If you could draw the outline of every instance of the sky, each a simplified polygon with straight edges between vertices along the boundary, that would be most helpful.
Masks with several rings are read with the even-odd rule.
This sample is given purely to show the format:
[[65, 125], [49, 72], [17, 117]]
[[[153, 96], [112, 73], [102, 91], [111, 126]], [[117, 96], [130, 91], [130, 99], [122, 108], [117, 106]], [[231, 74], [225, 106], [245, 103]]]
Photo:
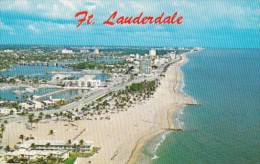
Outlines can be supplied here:
[[[231, 48], [260, 48], [260, 0], [159, 0], [101, 0], [34, 0], [0, 0], [0, 44], [17, 44], [22, 45], [26, 44], [41, 45], [68, 45], [113, 46], [149, 46], [172, 47], [208, 47]], [[119, 16], [138, 16], [142, 11], [145, 15], [160, 16], [163, 11], [167, 15], [172, 15], [176, 10], [182, 16], [184, 21], [181, 25], [159, 25], [155, 24], [149, 25], [123, 25], [107, 26], [102, 24], [114, 11], [118, 11]], [[88, 25], [84, 24], [76, 29], [78, 18], [74, 17], [77, 12], [85, 10], [94, 14], [95, 25]]]

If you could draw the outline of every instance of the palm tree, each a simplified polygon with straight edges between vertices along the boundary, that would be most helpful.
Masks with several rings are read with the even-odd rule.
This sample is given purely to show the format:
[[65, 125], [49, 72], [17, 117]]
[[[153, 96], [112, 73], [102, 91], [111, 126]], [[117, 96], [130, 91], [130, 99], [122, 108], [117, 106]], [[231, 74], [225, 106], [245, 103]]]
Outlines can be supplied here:
[[79, 118], [81, 117], [77, 116], [74, 118], [76, 122], [77, 121], [81, 119]]
[[76, 152], [78, 151], [78, 145], [74, 144], [73, 147], [73, 151]]
[[45, 115], [45, 119], [51, 119], [51, 115], [47, 114]]
[[23, 140], [22, 141], [22, 143], [24, 139], [24, 135], [21, 134], [19, 137], [19, 139]]
[[12, 110], [11, 109], [9, 115], [13, 115], [14, 111]]
[[9, 152], [11, 150], [9, 145], [8, 145], [3, 149], [7, 152]]
[[32, 143], [30, 147], [32, 148], [30, 149], [34, 149], [35, 147], [35, 143]]
[[79, 142], [80, 145], [83, 145], [84, 144], [84, 140], [82, 138]]
[[44, 146], [49, 147], [50, 145], [50, 143], [48, 143]]
[[63, 117], [63, 113], [62, 111], [58, 114], [62, 117]]
[[55, 131], [51, 130], [49, 131], [49, 135], [53, 136], [52, 137], [52, 141], [53, 140], [54, 132]]
[[0, 131], [1, 129], [1, 133], [3, 133], [5, 130], [5, 125], [3, 124], [1, 124]]
[[34, 121], [33, 122], [37, 124], [37, 126], [40, 120], [38, 117], [38, 119], [34, 119]]
[[42, 113], [44, 112], [40, 112], [38, 116], [39, 119], [42, 119], [44, 114]]
[[70, 121], [71, 123], [72, 119], [72, 113], [69, 111], [67, 111], [66, 116]]
[[59, 114], [55, 112], [54, 115], [54, 117], [55, 115], [58, 121]]
[[69, 145], [71, 145], [72, 141], [70, 140], [68, 140], [67, 143]]
[[28, 121], [31, 125], [31, 129], [32, 127], [33, 122], [34, 124], [34, 114], [30, 114], [28, 117]]

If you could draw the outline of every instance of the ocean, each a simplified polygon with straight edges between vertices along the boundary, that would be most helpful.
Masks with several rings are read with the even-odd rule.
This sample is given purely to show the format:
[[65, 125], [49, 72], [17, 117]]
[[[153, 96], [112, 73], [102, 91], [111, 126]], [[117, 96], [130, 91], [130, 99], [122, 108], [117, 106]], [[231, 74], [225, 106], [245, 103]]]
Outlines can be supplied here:
[[186, 106], [173, 116], [173, 122], [178, 121], [180, 126], [184, 129], [184, 132], [168, 132], [161, 135], [157, 136], [146, 144], [142, 151], [143, 163], [162, 164], [210, 164], [223, 163], [249, 164], [260, 163], [260, 130], [259, 123], [260, 95], [259, 89], [260, 79], [260, 49], [204, 49], [204, 50], [187, 56], [190, 61], [182, 67], [185, 85], [183, 89], [185, 93], [191, 96], [202, 105], [194, 106]]

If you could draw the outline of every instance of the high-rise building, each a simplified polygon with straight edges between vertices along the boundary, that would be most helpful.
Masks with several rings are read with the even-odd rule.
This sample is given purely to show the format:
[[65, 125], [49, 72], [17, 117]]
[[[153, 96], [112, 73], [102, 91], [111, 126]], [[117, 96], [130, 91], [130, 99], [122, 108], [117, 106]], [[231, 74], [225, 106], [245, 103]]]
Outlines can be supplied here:
[[149, 52], [149, 55], [152, 56], [156, 56], [156, 50], [155, 49], [151, 49]]
[[151, 60], [147, 59], [143, 59], [141, 60], [140, 61], [140, 66], [139, 64], [140, 69], [139, 67], [140, 73], [141, 74], [151, 74], [152, 69], [151, 64]]
[[73, 50], [71, 50], [63, 49], [62, 52], [62, 54], [72, 54], [73, 52]]
[[94, 54], [99, 54], [100, 53], [98, 48], [95, 48], [94, 50]]
[[141, 59], [140, 58], [139, 54], [136, 54], [135, 59], [137, 60]]
[[176, 56], [175, 52], [171, 52], [170, 55], [171, 59], [175, 59], [176, 57]]

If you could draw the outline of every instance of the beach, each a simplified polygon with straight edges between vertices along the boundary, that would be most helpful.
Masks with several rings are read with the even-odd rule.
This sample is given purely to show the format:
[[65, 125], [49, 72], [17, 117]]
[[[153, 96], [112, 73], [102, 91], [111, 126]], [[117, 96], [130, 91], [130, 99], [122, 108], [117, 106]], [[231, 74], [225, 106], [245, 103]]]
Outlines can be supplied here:
[[[180, 88], [183, 84], [183, 74], [180, 68], [184, 64], [188, 62], [185, 54], [182, 55], [182, 60], [170, 66], [166, 72], [164, 77], [160, 80], [160, 84], [153, 96], [147, 100], [133, 105], [125, 111], [117, 113], [113, 113], [111, 112], [91, 117], [92, 120], [84, 119], [70, 123], [66, 121], [50, 121], [46, 120], [44, 123], [33, 124], [33, 130], [26, 129], [27, 118], [25, 118], [23, 122], [18, 123], [14, 122], [7, 124], [3, 139], [3, 145], [10, 145], [12, 148], [19, 140], [19, 136], [22, 134], [26, 136], [33, 136], [35, 140], [66, 140], [73, 139], [78, 140], [93, 141], [95, 147], [100, 147], [100, 150], [93, 156], [89, 158], [78, 158], [75, 163], [78, 164], [84, 164], [90, 161], [95, 164], [104, 163], [134, 163], [138, 160], [142, 147], [153, 137], [165, 131], [175, 130], [179, 130], [177, 126], [173, 124], [172, 117], [174, 113], [185, 105], [192, 105], [197, 103], [193, 99], [180, 92]], [[54, 130], [54, 135], [48, 135], [50, 130]], [[110, 115], [110, 120], [101, 119]]]

